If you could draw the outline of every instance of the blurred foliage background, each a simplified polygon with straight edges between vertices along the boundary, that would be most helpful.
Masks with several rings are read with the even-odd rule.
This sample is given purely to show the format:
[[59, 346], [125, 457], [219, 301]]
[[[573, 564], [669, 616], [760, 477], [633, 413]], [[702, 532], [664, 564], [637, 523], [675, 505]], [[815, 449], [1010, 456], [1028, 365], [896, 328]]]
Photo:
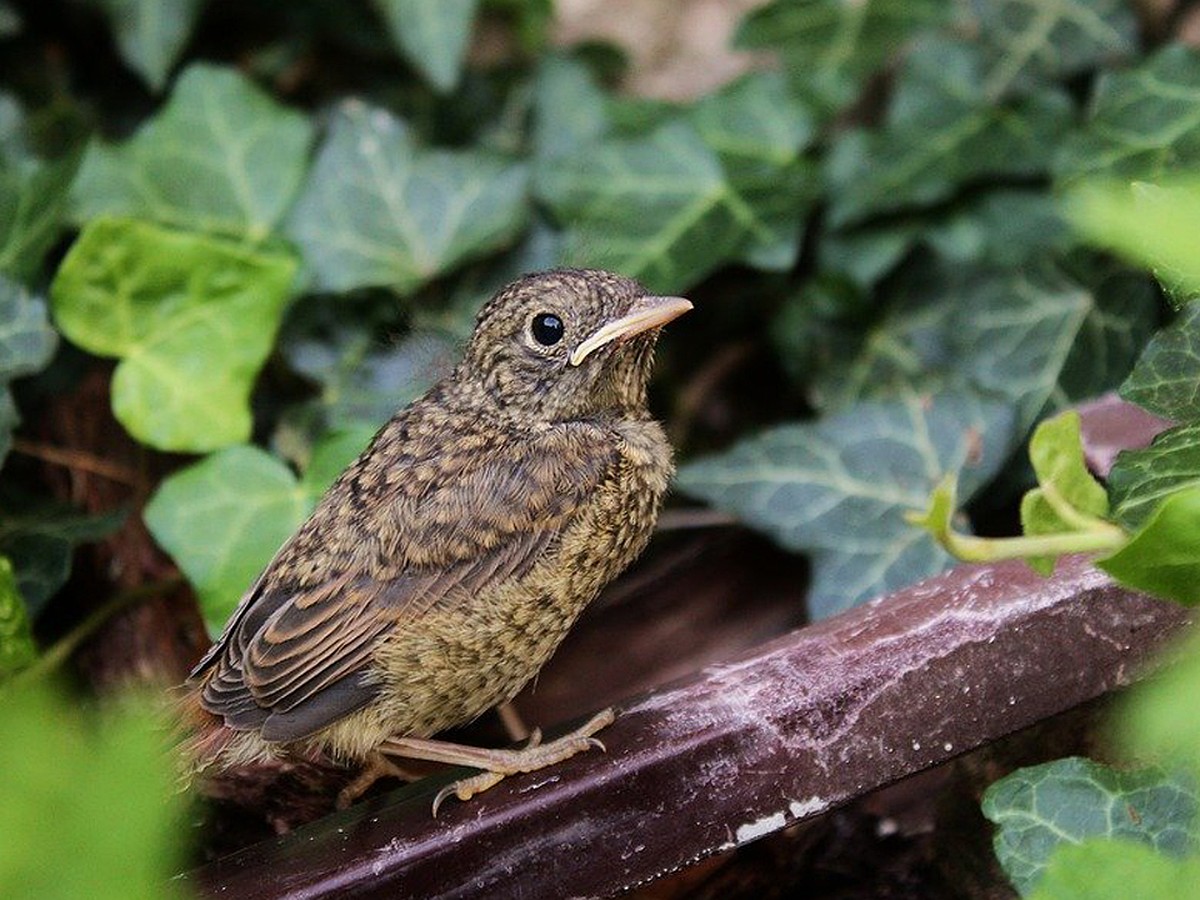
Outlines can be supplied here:
[[[652, 401], [680, 452], [675, 508], [709, 504], [811, 559], [810, 614], [820, 617], [943, 569], [951, 560], [932, 538], [903, 520], [952, 471], [975, 528], [991, 534], [1015, 529], [1015, 502], [1033, 476], [1019, 449], [1040, 418], [1122, 384], [1154, 334], [1192, 294], [1169, 268], [1195, 244], [1188, 234], [1151, 277], [1154, 216], [1137, 244], [1070, 223], [1062, 197], [1101, 178], [1150, 184], [1192, 172], [1200, 161], [1200, 15], [1174, 0], [678, 0], [291, 0], [3, 0], [0, 4], [0, 456], [0, 675], [53, 669], [110, 613], [154, 592], [166, 596], [171, 648], [149, 672], [91, 670], [92, 684], [179, 679], [187, 660], [222, 623], [249, 582], [379, 424], [449, 367], [483, 299], [518, 273], [559, 265], [607, 267], [697, 303], [663, 342]], [[4, 709], [0, 743], [48, 741], [58, 719]], [[1098, 248], [1107, 243], [1138, 259], [1134, 268]], [[200, 602], [178, 588], [176, 565]]]

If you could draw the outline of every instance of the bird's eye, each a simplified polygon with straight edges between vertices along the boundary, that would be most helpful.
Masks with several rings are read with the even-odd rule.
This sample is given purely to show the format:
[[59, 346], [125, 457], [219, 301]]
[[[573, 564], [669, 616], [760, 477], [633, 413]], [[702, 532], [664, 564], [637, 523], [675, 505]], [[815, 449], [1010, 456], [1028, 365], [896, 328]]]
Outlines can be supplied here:
[[533, 318], [531, 326], [531, 332], [536, 341], [545, 346], [551, 346], [559, 342], [564, 335], [565, 327], [561, 319], [552, 313], [540, 313]]

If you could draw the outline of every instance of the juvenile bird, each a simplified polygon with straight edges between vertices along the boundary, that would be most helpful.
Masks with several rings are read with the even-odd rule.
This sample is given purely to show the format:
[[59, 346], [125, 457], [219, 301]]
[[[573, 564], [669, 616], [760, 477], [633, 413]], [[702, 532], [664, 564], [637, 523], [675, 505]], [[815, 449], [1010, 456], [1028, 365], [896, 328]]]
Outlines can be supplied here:
[[614, 719], [607, 709], [571, 735], [518, 750], [488, 750], [429, 739], [513, 697], [543, 666], [587, 603], [641, 553], [649, 538], [673, 468], [669, 443], [646, 407], [646, 388], [659, 327], [693, 307], [683, 298], [653, 296], [629, 278], [597, 270], [561, 269], [524, 277], [501, 290], [482, 308], [460, 364], [422, 398], [396, 413], [335, 483], [246, 593], [218, 640], [192, 672], [184, 690], [194, 729], [185, 749], [194, 770], [226, 769], [279, 756], [327, 757], [364, 768], [338, 799], [345, 806], [382, 774], [400, 774], [394, 758], [424, 759], [482, 769], [441, 792], [434, 806], [451, 793], [465, 800], [511, 774], [551, 765], [600, 742], [591, 736]]

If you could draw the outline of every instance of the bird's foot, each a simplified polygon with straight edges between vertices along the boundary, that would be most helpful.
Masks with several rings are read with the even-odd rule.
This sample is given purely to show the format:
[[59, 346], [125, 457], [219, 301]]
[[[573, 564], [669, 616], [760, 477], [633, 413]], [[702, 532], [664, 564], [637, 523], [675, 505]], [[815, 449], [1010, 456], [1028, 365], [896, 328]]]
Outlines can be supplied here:
[[336, 808], [340, 810], [347, 808], [362, 796], [377, 780], [387, 777], [394, 777], [406, 781], [413, 781], [420, 777], [398, 765], [382, 753], [377, 753], [372, 755], [358, 775], [339, 792], [336, 802]]
[[480, 774], [454, 782], [441, 790], [433, 802], [433, 813], [435, 817], [442, 802], [452, 794], [464, 801], [492, 787], [509, 775], [539, 770], [563, 761], [589, 748], [606, 749], [593, 735], [616, 720], [611, 707], [595, 715], [579, 729], [547, 743], [542, 743], [540, 730], [534, 729], [526, 746], [519, 749], [484, 749], [435, 740], [400, 737], [390, 739], [379, 747], [382, 753], [414, 759], [420, 759], [482, 769]]

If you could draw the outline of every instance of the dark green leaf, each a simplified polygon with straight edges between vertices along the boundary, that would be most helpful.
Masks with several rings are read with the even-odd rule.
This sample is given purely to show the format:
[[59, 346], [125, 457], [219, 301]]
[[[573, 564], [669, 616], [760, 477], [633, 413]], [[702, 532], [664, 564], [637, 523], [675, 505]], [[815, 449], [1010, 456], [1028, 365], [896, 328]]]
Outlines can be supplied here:
[[1100, 837], [1136, 841], [1180, 857], [1195, 847], [1198, 801], [1194, 783], [1153, 770], [1119, 771], [1080, 757], [1072, 757], [1018, 770], [991, 785], [983, 797], [982, 811], [998, 828], [994, 840], [996, 854], [1013, 884], [1025, 895], [1036, 885], [1052, 852], [1060, 845]]
[[889, 402], [866, 402], [815, 423], [775, 427], [742, 442], [723, 454], [694, 461], [680, 468], [678, 489], [733, 512], [789, 549], [811, 551], [815, 575], [809, 602], [812, 614], [823, 617], [876, 594], [910, 583], [945, 568], [950, 560], [927, 533], [911, 527], [904, 519], [905, 511], [924, 507], [929, 493], [945, 474], [963, 470], [962, 493], [968, 497], [990, 478], [1004, 459], [1013, 436], [1011, 415], [1003, 405], [981, 401], [971, 393], [950, 391], [930, 396], [905, 394]]
[[367, 286], [389, 286], [404, 294], [463, 263], [511, 242], [527, 221], [527, 169], [484, 151], [423, 151], [414, 145], [404, 124], [385, 111], [351, 100], [341, 105], [289, 223], [289, 233], [302, 248], [320, 288], [339, 292]]
[[20, 17], [17, 12], [13, 10], [9, 4], [4, 2], [0, 2], [0, 38], [6, 38], [17, 34], [21, 31], [22, 23]]
[[444, 93], [453, 90], [458, 84], [479, 0], [371, 0], [386, 22], [395, 44], [410, 62], [414, 64], [435, 88]]
[[121, 358], [112, 385], [114, 414], [140, 441], [161, 449], [200, 452], [246, 440], [251, 432], [250, 392], [258, 372], [269, 353], [298, 269], [295, 259], [282, 253], [257, 250], [201, 234], [170, 231], [148, 223], [129, 220], [100, 219], [88, 226], [67, 255], [52, 285], [52, 301], [57, 324], [70, 340], [93, 353]]
[[38, 371], [48, 363], [54, 352], [57, 342], [57, 335], [49, 325], [43, 300], [31, 294], [18, 284], [0, 275], [0, 463], [6, 457], [10, 448], [11, 432], [19, 422], [18, 414], [8, 389], [8, 384], [12, 379]]
[[947, 16], [951, 5], [941, 0], [862, 0], [856, 3], [845, 0], [778, 0], [750, 13], [736, 34], [735, 44], [744, 48], [777, 50], [782, 56], [795, 87], [827, 114], [853, 101], [864, 78], [881, 67], [916, 30], [937, 24]]
[[1125, 546], [1112, 555], [1097, 561], [1096, 565], [1124, 584], [1189, 605], [1200, 603], [1200, 486], [1192, 485], [1169, 494], [1147, 519]]
[[212, 633], [218, 633], [241, 597], [282, 544], [307, 517], [316, 500], [284, 464], [266, 452], [251, 446], [234, 446], [218, 452], [166, 478], [145, 508], [145, 522], [157, 542], [172, 555], [196, 590], [204, 618]]
[[95, 0], [108, 16], [120, 53], [126, 64], [139, 73], [149, 86], [156, 92], [161, 91], [173, 66], [186, 43], [204, 0]]
[[1200, 486], [1200, 422], [1190, 422], [1170, 429], [1158, 435], [1149, 448], [1121, 452], [1108, 476], [1117, 522], [1129, 529], [1138, 528], [1162, 500], [1176, 490], [1191, 486]]
[[1191, 895], [1200, 881], [1200, 857], [1181, 860], [1160, 853], [1150, 847], [1124, 840], [1089, 839], [1080, 844], [1060, 844], [1047, 862], [1037, 888], [1030, 896], [1031, 900], [1126, 900], [1135, 892], [1138, 900], [1177, 900]]
[[78, 702], [40, 687], [5, 691], [0, 698], [0, 834], [4, 834], [4, 852], [0, 854], [0, 896], [64, 900], [86, 897], [90, 900], [167, 900], [184, 896], [171, 878], [185, 863], [184, 808], [164, 740], [172, 727], [153, 712], [148, 697], [136, 705], [131, 700], [99, 717]]
[[609, 127], [607, 97], [596, 83], [587, 65], [577, 59], [556, 55], [548, 55], [542, 60], [533, 82], [534, 119], [532, 136], [535, 156], [542, 161], [574, 153], [604, 136]]
[[19, 591], [11, 562], [6, 558], [0, 556], [0, 683], [27, 666], [37, 658], [37, 649], [34, 642], [25, 603]]
[[1037, 176], [1049, 170], [1052, 150], [1071, 121], [1071, 105], [1065, 96], [1055, 90], [1044, 90], [1004, 106], [988, 101], [982, 83], [981, 60], [971, 46], [929, 39], [912, 53], [900, 76], [895, 97], [885, 126], [878, 131], [853, 130], [845, 132], [833, 145], [826, 165], [831, 197], [830, 218], [834, 225], [844, 225], [876, 214], [929, 205], [949, 199], [961, 186], [978, 180]]
[[193, 64], [179, 77], [167, 106], [129, 140], [119, 145], [93, 144], [88, 150], [73, 192], [77, 216], [84, 221], [103, 215], [132, 216], [204, 231], [242, 235], [258, 240], [272, 232], [290, 205], [304, 174], [312, 128], [303, 115], [280, 106], [237, 72], [205, 64]]
[[537, 193], [563, 225], [567, 240], [566, 259], [573, 264], [611, 269], [644, 281], [651, 289], [665, 293], [683, 290], [740, 252], [757, 220], [728, 182], [716, 155], [691, 125], [673, 121], [645, 138], [603, 142], [584, 154], [555, 159], [539, 170], [536, 182]]
[[1200, 122], [1194, 114], [1200, 102], [1200, 56], [1191, 48], [1175, 45], [1158, 52], [1132, 71], [1102, 74], [1093, 100], [1091, 117], [1084, 129], [1074, 131], [1065, 141], [1056, 161], [1056, 172], [1063, 180], [1073, 180], [1087, 175], [1156, 181], [1172, 173], [1185, 174], [1200, 165]]
[[1182, 312], [1176, 321], [1156, 334], [1146, 347], [1133, 370], [1120, 389], [1122, 397], [1162, 417], [1179, 421], [1200, 420], [1200, 303], [1190, 303]]

